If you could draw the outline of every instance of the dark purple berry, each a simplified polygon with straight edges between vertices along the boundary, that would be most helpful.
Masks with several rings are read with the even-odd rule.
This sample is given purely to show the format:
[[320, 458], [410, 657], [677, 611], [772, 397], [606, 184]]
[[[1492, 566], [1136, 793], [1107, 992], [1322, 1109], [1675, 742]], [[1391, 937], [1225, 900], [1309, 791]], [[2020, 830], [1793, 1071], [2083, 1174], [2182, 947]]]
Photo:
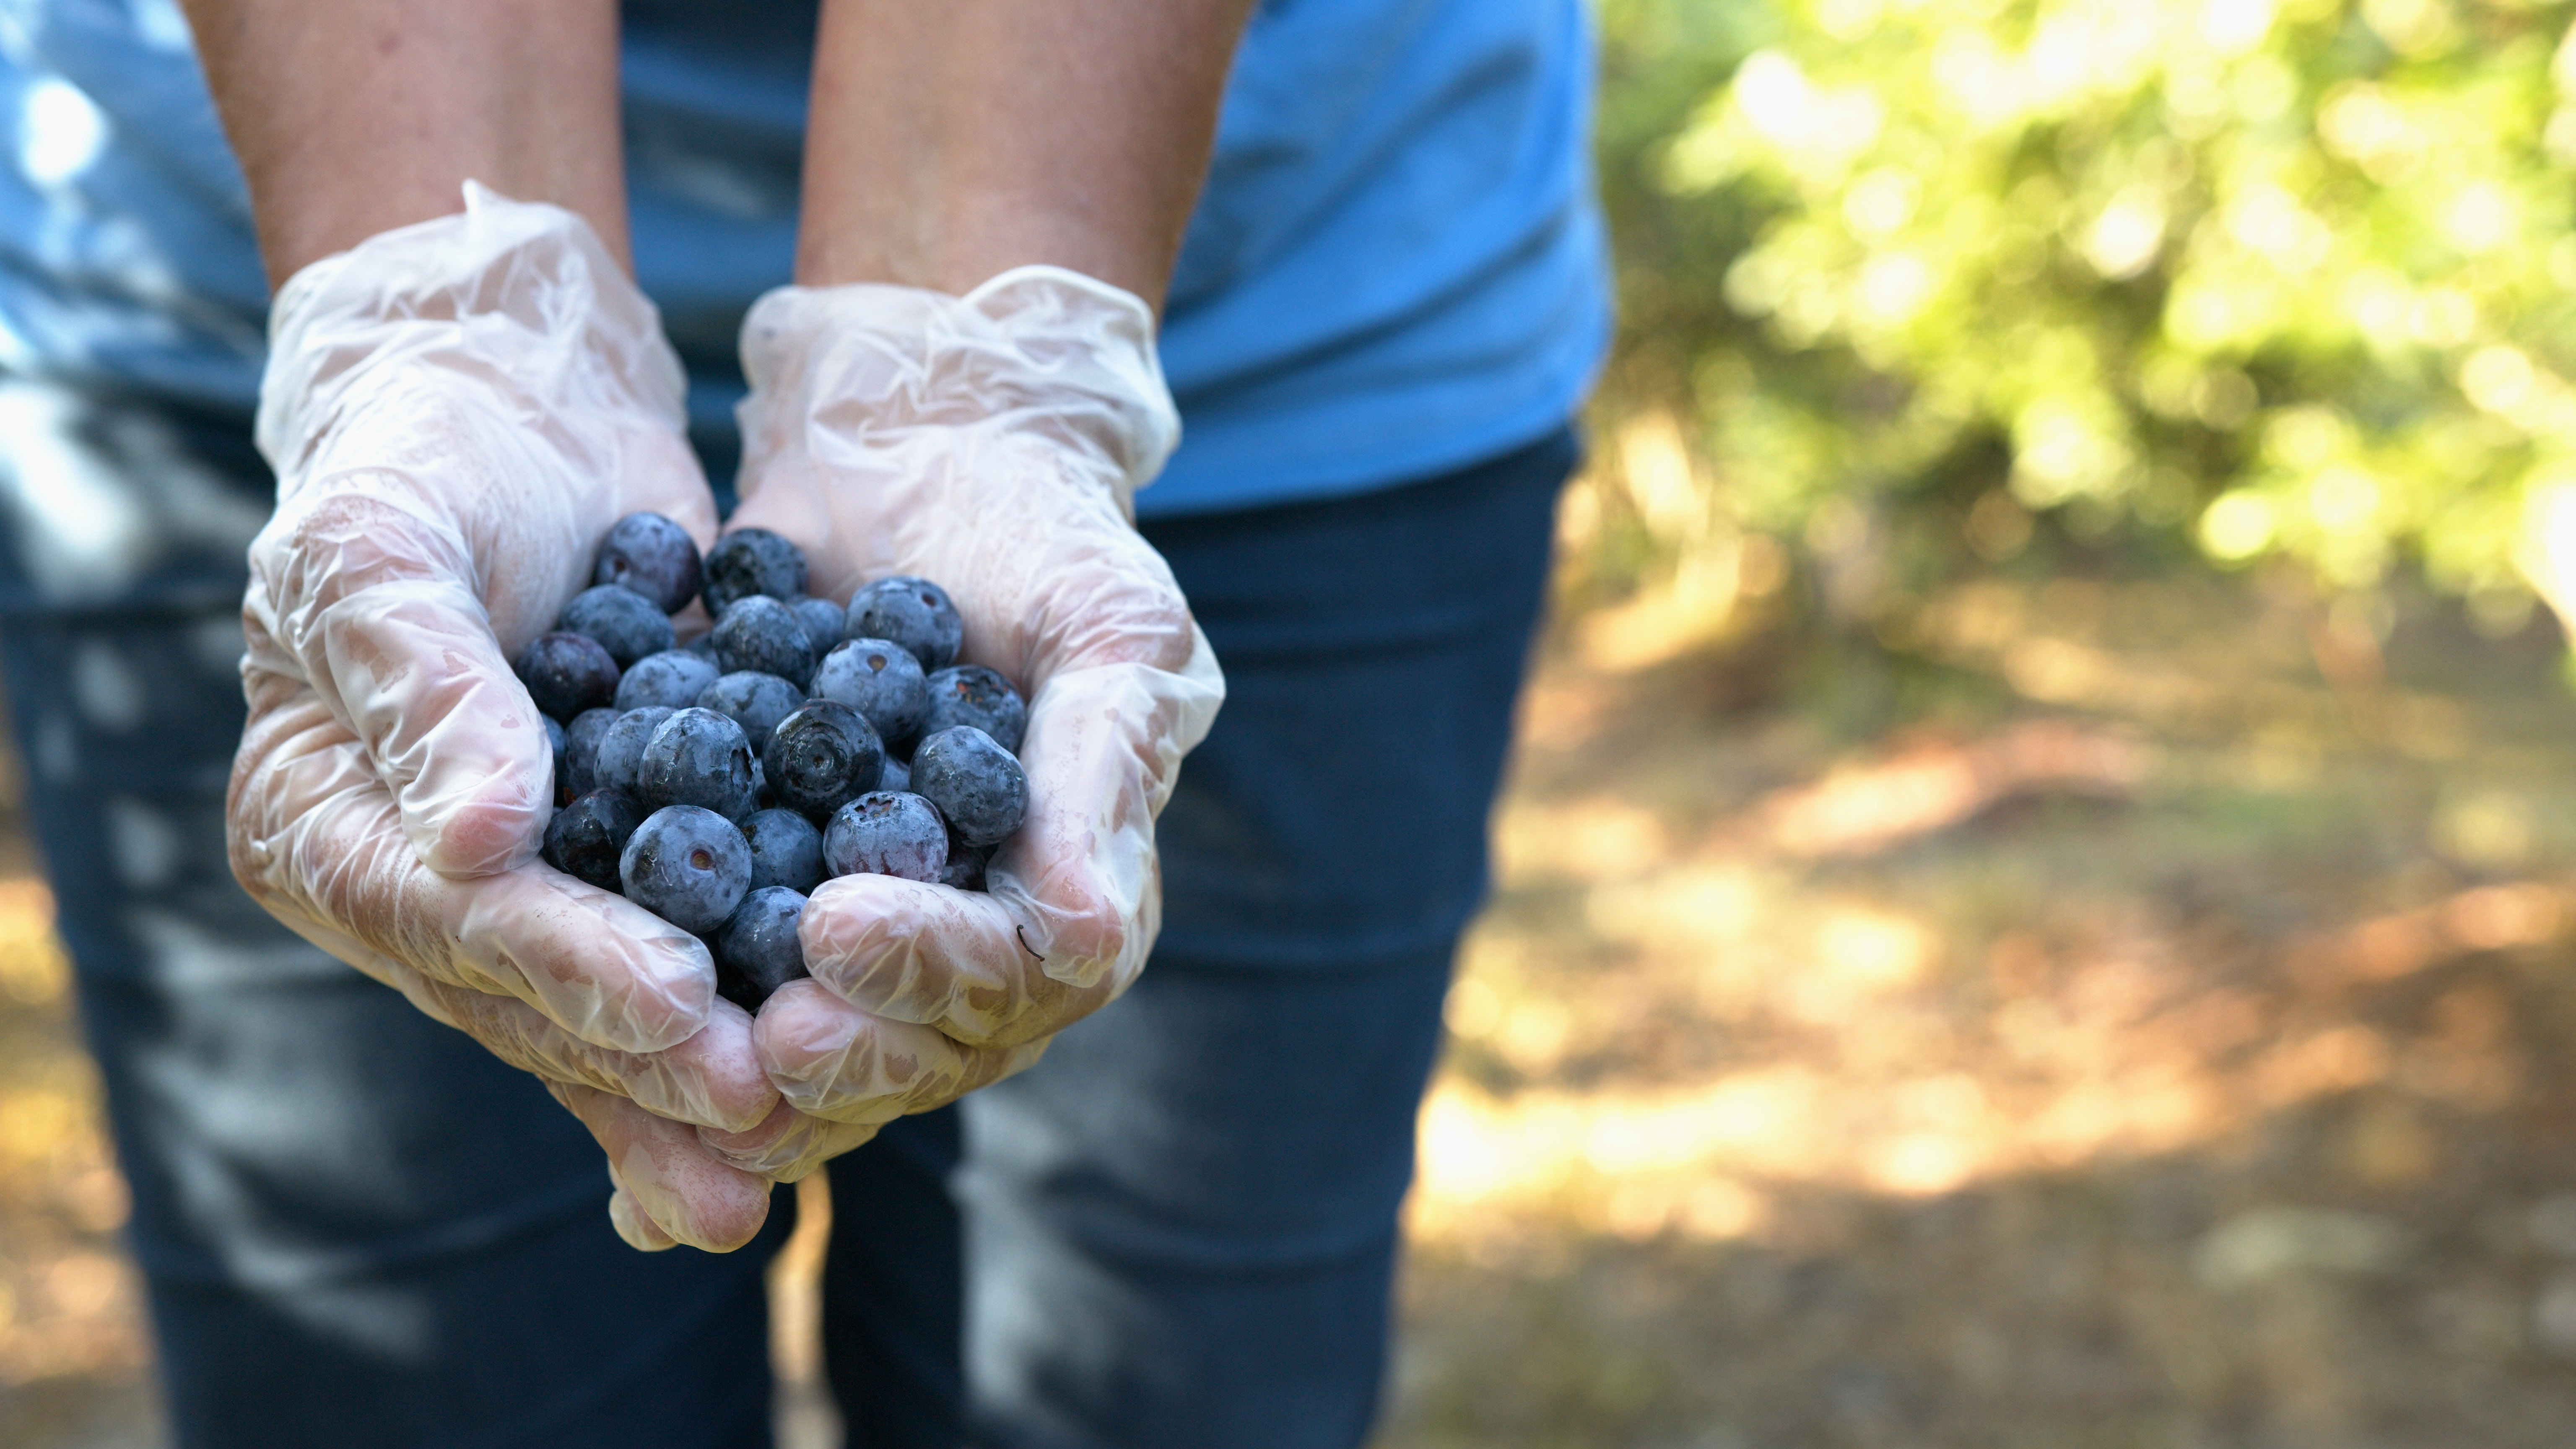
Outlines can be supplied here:
[[613, 788], [640, 795], [640, 766], [642, 754], [654, 731], [675, 711], [655, 706], [619, 713], [602, 732], [593, 755], [590, 782], [594, 788]]
[[610, 891], [621, 890], [620, 857], [627, 842], [647, 816], [641, 803], [622, 790], [600, 790], [587, 793], [555, 812], [545, 832], [542, 857], [555, 868], [593, 886]]
[[1026, 707], [1020, 695], [1000, 673], [980, 665], [962, 665], [937, 671], [926, 680], [928, 703], [921, 726], [923, 737], [962, 725], [981, 729], [1007, 751], [1016, 754], [1022, 742], [1027, 718]]
[[548, 741], [554, 781], [559, 803], [563, 797], [572, 766], [567, 754], [568, 738], [565, 726], [550, 716], [540, 714], [540, 720]]
[[693, 708], [676, 711], [655, 730], [639, 758], [637, 795], [650, 807], [698, 806], [732, 822], [745, 818], [754, 811], [757, 792], [752, 753], [741, 728], [734, 721], [711, 709]]
[[697, 707], [715, 710], [736, 722], [754, 748], [755, 759], [759, 758], [776, 726], [805, 702], [805, 694], [791, 682], [774, 675], [752, 671], [723, 674], [699, 693]]
[[599, 643], [584, 636], [566, 632], [553, 632], [537, 636], [520, 654], [514, 667], [541, 713], [566, 721], [588, 709], [611, 704], [619, 675], [617, 663]]
[[846, 620], [845, 609], [829, 600], [810, 596], [801, 596], [788, 602], [807, 636], [813, 654], [817, 660], [845, 638]]
[[878, 789], [885, 792], [909, 792], [911, 788], [908, 762], [889, 756], [881, 768]]
[[714, 942], [719, 994], [756, 1013], [764, 1001], [786, 982], [808, 976], [797, 931], [807, 897], [797, 890], [777, 886], [752, 889], [718, 930]]
[[837, 809], [875, 788], [887, 755], [865, 715], [828, 699], [813, 699], [779, 722], [759, 760], [779, 803], [819, 820], [828, 820]]
[[824, 836], [825, 864], [834, 876], [868, 873], [890, 875], [926, 883], [936, 883], [946, 863], [947, 831], [935, 808], [920, 795], [877, 791], [842, 805], [834, 814]]
[[911, 790], [934, 804], [962, 842], [991, 847], [1020, 826], [1028, 804], [1027, 778], [1018, 760], [981, 729], [960, 725], [925, 736], [910, 761]]
[[695, 704], [700, 693], [722, 673], [712, 660], [680, 649], [668, 649], [640, 658], [621, 675], [616, 696], [618, 709], [629, 710], [649, 707], [682, 708]]
[[770, 674], [789, 680], [801, 690], [814, 669], [816, 655], [795, 612], [785, 604], [760, 594], [741, 599], [728, 607], [711, 632], [717, 664], [728, 673], [751, 671]]
[[599, 787], [597, 764], [599, 744], [620, 715], [613, 707], [583, 711], [564, 730], [565, 743], [558, 756], [560, 763], [556, 782], [572, 799], [588, 794]]
[[805, 703], [779, 723], [771, 735], [762, 756], [766, 781], [782, 805], [823, 822], [843, 803], [877, 788], [883, 760], [882, 743], [865, 718], [852, 708], [826, 699]]
[[752, 889], [780, 885], [809, 894], [825, 877], [821, 832], [813, 822], [797, 811], [779, 808], [757, 810], [742, 826], [752, 856]]
[[627, 897], [682, 929], [701, 934], [714, 930], [729, 917], [747, 892], [750, 867], [748, 846], [740, 830], [718, 813], [683, 803], [655, 810], [628, 838], [619, 860], [619, 877]]
[[558, 630], [581, 634], [601, 644], [623, 669], [642, 658], [673, 647], [675, 636], [670, 620], [641, 595], [616, 585], [599, 585], [576, 595], [566, 606], [557, 624]]
[[640, 595], [664, 615], [680, 612], [699, 591], [702, 563], [693, 539], [680, 525], [656, 513], [640, 512], [622, 517], [609, 531], [601, 547], [594, 571], [594, 585], [617, 585]]
[[847, 608], [846, 636], [852, 639], [879, 639], [891, 641], [913, 652], [925, 671], [939, 670], [953, 662], [962, 646], [963, 624], [957, 609], [938, 585], [914, 576], [894, 576], [866, 585], [854, 593]]
[[953, 888], [980, 892], [985, 890], [987, 866], [993, 851], [991, 847], [975, 846], [952, 840], [939, 883]]
[[804, 594], [808, 571], [804, 555], [793, 543], [768, 529], [744, 528], [724, 534], [705, 557], [702, 589], [710, 611], [721, 617], [736, 601], [753, 596], [764, 596], [783, 601]]
[[917, 659], [906, 648], [884, 639], [860, 638], [847, 641], [829, 651], [815, 671], [809, 689], [813, 696], [844, 704], [862, 713], [885, 741], [911, 740], [918, 731], [928, 703], [926, 677]]

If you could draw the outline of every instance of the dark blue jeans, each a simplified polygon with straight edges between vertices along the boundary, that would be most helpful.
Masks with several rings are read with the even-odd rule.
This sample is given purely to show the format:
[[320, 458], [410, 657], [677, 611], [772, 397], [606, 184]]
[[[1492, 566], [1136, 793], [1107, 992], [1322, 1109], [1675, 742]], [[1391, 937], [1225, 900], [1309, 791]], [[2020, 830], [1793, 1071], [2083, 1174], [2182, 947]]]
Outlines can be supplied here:
[[[1484, 827], [1544, 576], [1553, 496], [1575, 457], [1569, 434], [1479, 468], [1353, 499], [1151, 524], [1226, 666], [1231, 698], [1162, 819], [1167, 925], [1151, 966], [1128, 996], [1066, 1033], [1037, 1068], [949, 1110], [907, 1120], [830, 1167], [836, 1212], [825, 1280], [825, 1359], [854, 1446], [1352, 1446], [1364, 1439], [1381, 1384], [1399, 1201], [1411, 1176], [1413, 1115], [1433, 1057], [1452, 947], [1484, 888]], [[183, 1445], [755, 1446], [769, 1443], [763, 1266], [788, 1226], [788, 1194], [758, 1243], [734, 1255], [631, 1253], [609, 1231], [598, 1150], [534, 1083], [276, 926], [231, 884], [222, 851], [221, 791], [243, 711], [235, 670], [241, 547], [264, 511], [267, 484], [240, 420], [141, 400], [62, 396], [49, 437], [0, 439], [14, 545], [0, 564], [0, 648], [30, 791], [135, 1207], [130, 1237], [146, 1274], [171, 1409]], [[129, 501], [106, 547], [55, 487]]]

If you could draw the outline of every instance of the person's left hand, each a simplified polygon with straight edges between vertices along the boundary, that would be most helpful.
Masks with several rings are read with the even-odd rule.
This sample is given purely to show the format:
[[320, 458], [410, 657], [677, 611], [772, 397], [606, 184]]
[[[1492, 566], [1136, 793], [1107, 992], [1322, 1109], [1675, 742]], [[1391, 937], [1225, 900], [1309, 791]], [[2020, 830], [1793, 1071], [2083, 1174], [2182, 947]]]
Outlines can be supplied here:
[[700, 1133], [738, 1165], [783, 1178], [858, 1143], [895, 1116], [929, 1110], [1034, 1063], [1053, 1034], [1119, 995], [1141, 970], [1161, 922], [1154, 826], [1184, 754], [1206, 735], [1224, 694], [1222, 675], [1166, 563], [1133, 527], [1130, 495], [1160, 468], [1177, 438], [1177, 418], [1154, 356], [1151, 311], [1133, 295], [1057, 268], [1018, 268], [961, 297], [884, 285], [780, 289], [755, 307], [745, 322], [744, 500], [731, 525], [771, 528], [807, 550], [814, 593], [845, 599], [857, 584], [896, 573], [923, 576], [946, 588], [966, 621], [962, 661], [995, 667], [1027, 694], [1028, 818], [990, 861], [987, 895], [871, 874], [826, 881], [805, 910], [801, 935], [812, 980], [787, 984], [757, 1014], [753, 1040], [786, 1105], [752, 1133]]

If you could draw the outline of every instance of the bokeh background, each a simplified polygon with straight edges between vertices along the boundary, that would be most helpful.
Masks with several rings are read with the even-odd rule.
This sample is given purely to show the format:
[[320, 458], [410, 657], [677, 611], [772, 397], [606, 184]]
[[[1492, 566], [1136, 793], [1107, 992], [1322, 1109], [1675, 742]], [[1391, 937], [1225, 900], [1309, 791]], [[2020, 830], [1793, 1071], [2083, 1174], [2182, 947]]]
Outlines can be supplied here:
[[[1383, 1446], [2053, 1446], [2565, 1446], [2576, 1439], [2576, 711], [2554, 599], [2576, 611], [2576, 6], [2513, 0], [1597, 0], [1605, 50], [1599, 145], [1626, 324], [1593, 419], [1594, 459], [1561, 508], [1557, 590], [1496, 831], [1498, 886], [1447, 1007], [1453, 1039], [1425, 1115], [1398, 1375]], [[155, 1444], [145, 1333], [115, 1233], [125, 1211], [34, 863], [0, 845], [0, 1449]], [[777, 1273], [792, 1442], [830, 1442], [811, 1392], [803, 1256]]]

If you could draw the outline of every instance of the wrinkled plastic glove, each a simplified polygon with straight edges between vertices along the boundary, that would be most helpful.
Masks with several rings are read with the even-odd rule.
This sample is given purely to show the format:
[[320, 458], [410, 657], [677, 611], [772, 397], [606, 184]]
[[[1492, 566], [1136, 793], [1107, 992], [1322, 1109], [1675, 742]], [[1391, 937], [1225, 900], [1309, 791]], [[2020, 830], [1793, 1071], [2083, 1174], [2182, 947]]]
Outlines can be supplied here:
[[536, 708], [508, 663], [588, 581], [597, 543], [622, 514], [656, 510], [711, 542], [714, 506], [682, 432], [682, 375], [650, 305], [580, 217], [556, 207], [513, 202], [469, 184], [466, 212], [385, 233], [297, 272], [276, 297], [256, 437], [279, 479], [277, 512], [251, 545], [244, 672], [250, 714], [227, 797], [230, 861], [249, 894], [298, 933], [550, 1084], [601, 1140], [620, 1191], [611, 1218], [636, 1246], [734, 1247], [760, 1225], [768, 1184], [715, 1160], [694, 1133], [756, 1128], [778, 1103], [752, 1052], [750, 1016], [714, 995], [713, 965], [702, 943], [639, 907], [535, 863], [554, 795], [551, 751]]
[[757, 1171], [791, 1176], [904, 1113], [928, 1110], [1033, 1063], [1050, 1035], [1120, 994], [1141, 970], [1161, 921], [1154, 827], [1185, 753], [1206, 735], [1224, 695], [1222, 674], [1165, 561], [1134, 529], [1131, 495], [1157, 472], [1178, 439], [1178, 420], [1155, 355], [1153, 315], [1138, 297], [1065, 270], [1033, 266], [1004, 273], [962, 297], [883, 284], [779, 289], [745, 318], [744, 501], [732, 524], [770, 527], [806, 548], [814, 591], [845, 599], [858, 584], [896, 573], [923, 576], [946, 587], [965, 619], [963, 660], [997, 668], [1027, 695], [1028, 817], [989, 863], [987, 895], [872, 874], [828, 880], [810, 899], [800, 933], [812, 981], [791, 982], [764, 1005], [753, 1028], [761, 1059], [789, 1106], [753, 1134], [700, 1134]]

